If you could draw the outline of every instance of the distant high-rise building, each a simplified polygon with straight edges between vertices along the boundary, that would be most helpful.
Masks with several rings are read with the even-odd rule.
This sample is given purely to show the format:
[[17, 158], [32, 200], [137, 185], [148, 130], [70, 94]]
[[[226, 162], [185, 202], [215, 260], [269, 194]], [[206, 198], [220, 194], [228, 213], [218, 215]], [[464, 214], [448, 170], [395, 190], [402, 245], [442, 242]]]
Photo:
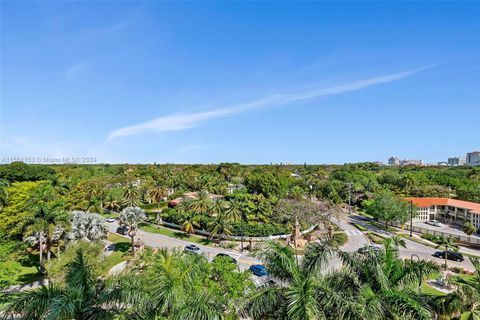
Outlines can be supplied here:
[[388, 159], [388, 164], [391, 165], [398, 165], [400, 164], [400, 160], [396, 157], [393, 157], [393, 156]]
[[448, 166], [460, 166], [465, 164], [465, 158], [463, 157], [452, 157], [447, 159], [449, 160], [448, 161], [447, 160]]
[[423, 165], [423, 160], [417, 160], [409, 159], [411, 160], [405, 159], [403, 160], [401, 160], [400, 163], [402, 165]]
[[479, 166], [480, 164], [480, 151], [476, 151], [468, 153], [467, 152], [466, 159], [466, 164], [473, 166]]

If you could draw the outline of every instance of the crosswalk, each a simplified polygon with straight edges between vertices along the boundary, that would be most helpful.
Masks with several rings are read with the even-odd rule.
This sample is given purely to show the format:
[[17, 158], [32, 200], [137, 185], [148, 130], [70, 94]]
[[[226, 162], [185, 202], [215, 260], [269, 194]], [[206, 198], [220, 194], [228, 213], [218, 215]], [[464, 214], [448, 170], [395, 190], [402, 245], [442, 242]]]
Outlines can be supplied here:
[[363, 235], [361, 231], [357, 230], [345, 230], [346, 233], [350, 235]]

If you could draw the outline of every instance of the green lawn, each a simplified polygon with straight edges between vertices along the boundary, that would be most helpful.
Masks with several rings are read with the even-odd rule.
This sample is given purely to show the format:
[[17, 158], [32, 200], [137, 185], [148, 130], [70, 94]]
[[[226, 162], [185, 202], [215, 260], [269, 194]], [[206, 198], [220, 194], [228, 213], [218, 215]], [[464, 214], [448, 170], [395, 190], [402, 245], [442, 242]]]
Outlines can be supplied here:
[[437, 296], [445, 295], [446, 294], [432, 287], [425, 282], [424, 282], [421, 287], [422, 292]]
[[196, 235], [186, 235], [185, 233], [167, 228], [163, 227], [159, 227], [151, 225], [143, 225], [139, 228], [141, 229], [148, 232], [160, 234], [175, 238], [181, 239], [187, 241], [204, 245], [211, 245], [212, 241], [204, 237], [203, 237]]
[[115, 244], [115, 248], [111, 255], [106, 257], [103, 265], [102, 266], [102, 273], [107, 274], [110, 269], [114, 266], [118, 264], [123, 261], [130, 260], [132, 257], [130, 251], [130, 243], [129, 239], [118, 235], [117, 234], [109, 233], [107, 240], [108, 240]]

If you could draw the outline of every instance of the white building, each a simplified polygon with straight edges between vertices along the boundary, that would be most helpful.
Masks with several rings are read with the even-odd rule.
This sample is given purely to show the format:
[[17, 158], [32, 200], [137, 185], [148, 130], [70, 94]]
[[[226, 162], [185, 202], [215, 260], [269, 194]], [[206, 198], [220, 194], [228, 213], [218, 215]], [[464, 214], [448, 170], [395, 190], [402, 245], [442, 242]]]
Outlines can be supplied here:
[[465, 158], [463, 157], [451, 157], [453, 158], [448, 158], [448, 166], [461, 166], [465, 164]]
[[480, 204], [472, 202], [454, 199], [444, 198], [406, 198], [407, 201], [411, 201], [417, 208], [418, 215], [412, 220], [418, 222], [432, 220], [438, 220], [450, 223], [455, 223], [462, 225], [467, 222], [472, 223], [476, 228], [480, 228]]
[[466, 164], [473, 166], [479, 166], [480, 164], [480, 151], [476, 151], [468, 153], [467, 152], [466, 160]]
[[388, 159], [388, 164], [391, 165], [399, 165], [400, 163], [400, 162], [399, 158], [395, 157], [393, 157], [393, 156]]

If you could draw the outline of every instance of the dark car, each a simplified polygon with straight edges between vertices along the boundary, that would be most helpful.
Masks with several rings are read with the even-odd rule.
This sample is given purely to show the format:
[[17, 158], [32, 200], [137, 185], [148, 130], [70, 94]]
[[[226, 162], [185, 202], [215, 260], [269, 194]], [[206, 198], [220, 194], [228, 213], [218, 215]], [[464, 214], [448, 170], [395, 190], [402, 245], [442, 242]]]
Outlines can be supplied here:
[[365, 246], [358, 249], [357, 252], [363, 254], [369, 252], [376, 253], [382, 251], [382, 247], [373, 245], [368, 245], [370, 246]]
[[266, 266], [260, 265], [253, 265], [249, 267], [250, 272], [251, 272], [255, 275], [259, 277], [263, 277], [268, 275], [268, 273], [265, 267]]
[[117, 233], [122, 235], [126, 235], [128, 231], [128, 228], [125, 226], [121, 226], [119, 227], [118, 227], [116, 231]]
[[435, 256], [435, 257], [445, 259], [445, 253], [447, 252], [447, 259], [459, 262], [463, 262], [465, 260], [462, 254], [457, 252], [450, 251], [437, 251], [432, 255]]
[[237, 260], [230, 256], [230, 255], [224, 253], [220, 253], [216, 255], [214, 259], [220, 258], [224, 257], [223, 258], [229, 259], [227, 260], [232, 263], [237, 264]]

